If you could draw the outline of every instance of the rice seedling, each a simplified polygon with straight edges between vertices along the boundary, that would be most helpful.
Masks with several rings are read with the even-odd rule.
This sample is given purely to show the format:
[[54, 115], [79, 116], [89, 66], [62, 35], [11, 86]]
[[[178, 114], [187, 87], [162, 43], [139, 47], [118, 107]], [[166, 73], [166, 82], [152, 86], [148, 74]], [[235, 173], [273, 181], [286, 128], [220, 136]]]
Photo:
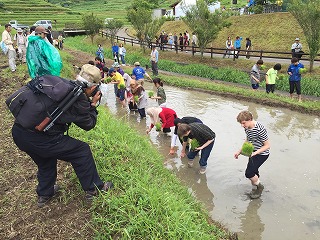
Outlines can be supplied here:
[[154, 96], [154, 92], [153, 91], [149, 91], [148, 94], [149, 98], [150, 98]]
[[307, 71], [307, 69], [305, 68], [300, 68], [299, 71], [300, 74], [308, 72]]
[[242, 155], [250, 157], [254, 149], [254, 147], [252, 143], [250, 142], [244, 142], [244, 144], [242, 146], [241, 153]]
[[120, 84], [119, 87], [120, 89], [124, 89], [125, 88], [125, 84]]
[[158, 122], [155, 124], [156, 130], [157, 131], [161, 131], [161, 124], [162, 123]]
[[137, 104], [139, 101], [139, 96], [135, 95], [137, 96], [134, 96], [134, 100]]
[[196, 151], [194, 150], [200, 146], [200, 145], [198, 141], [196, 140], [198, 139], [193, 138], [190, 143], [190, 147], [191, 151]]
[[266, 68], [266, 66], [265, 65], [261, 65], [260, 68], [261, 70], [265, 70]]

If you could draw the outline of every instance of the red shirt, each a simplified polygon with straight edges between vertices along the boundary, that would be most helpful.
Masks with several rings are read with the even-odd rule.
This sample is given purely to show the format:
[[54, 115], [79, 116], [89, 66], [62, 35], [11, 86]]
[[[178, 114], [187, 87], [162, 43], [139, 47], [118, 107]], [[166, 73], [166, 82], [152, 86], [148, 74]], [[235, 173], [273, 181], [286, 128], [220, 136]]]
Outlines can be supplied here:
[[162, 122], [162, 128], [169, 128], [175, 126], [174, 123], [174, 119], [177, 118], [177, 115], [175, 111], [169, 108], [162, 108], [164, 109], [160, 112], [159, 116]]

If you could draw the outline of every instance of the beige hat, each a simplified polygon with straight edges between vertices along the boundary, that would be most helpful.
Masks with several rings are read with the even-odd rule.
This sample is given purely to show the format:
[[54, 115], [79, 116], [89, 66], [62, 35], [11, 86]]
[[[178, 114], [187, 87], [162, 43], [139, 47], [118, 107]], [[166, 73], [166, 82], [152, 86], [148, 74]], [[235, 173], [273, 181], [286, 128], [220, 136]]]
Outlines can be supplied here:
[[47, 33], [45, 34], [50, 33], [42, 26], [37, 26], [35, 29], [35, 33], [38, 34], [43, 33]]
[[300, 39], [298, 38], [296, 38], [295, 41], [300, 41]]
[[140, 66], [140, 63], [139, 62], [135, 62], [134, 65], [136, 66]]
[[82, 66], [79, 75], [86, 80], [92, 83], [99, 83], [101, 80], [101, 75], [100, 71], [97, 67], [90, 64], [86, 64]]
[[23, 31], [21, 28], [17, 28], [17, 32], [20, 33], [24, 32]]

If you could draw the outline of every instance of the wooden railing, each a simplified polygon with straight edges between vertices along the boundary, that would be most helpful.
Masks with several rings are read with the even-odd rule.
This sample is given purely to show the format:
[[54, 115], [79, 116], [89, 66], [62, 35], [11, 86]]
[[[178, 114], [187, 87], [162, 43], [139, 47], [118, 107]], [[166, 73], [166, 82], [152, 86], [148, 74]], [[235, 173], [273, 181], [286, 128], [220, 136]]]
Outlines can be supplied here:
[[[239, 56], [256, 57], [260, 59], [266, 58], [281, 59], [286, 59], [290, 60], [292, 57], [292, 52], [279, 52], [275, 51], [255, 50], [251, 50], [241, 49], [238, 54], [237, 49], [227, 50], [225, 48], [217, 48], [211, 47], [204, 49], [204, 55], [210, 55], [211, 59], [215, 55], [225, 55], [226, 51], [230, 51], [230, 55], [234, 60], [238, 59], [235, 57]], [[137, 45], [143, 45], [146, 47], [151, 48], [152, 45], [155, 45], [161, 49], [159, 50], [169, 50], [174, 51], [178, 54], [180, 52], [185, 51], [189, 52], [193, 55], [200, 54], [200, 48], [195, 46], [183, 46], [183, 50], [181, 51], [180, 45], [161, 44], [153, 42], [148, 43], [144, 42], [142, 43], [138, 39], [122, 37], [118, 36], [114, 36], [115, 41], [117, 42], [121, 41], [125, 44], [131, 44], [132, 46]], [[309, 61], [309, 54], [304, 52], [301, 60]], [[103, 37], [110, 38], [111, 36], [104, 31], [100, 31], [100, 35]], [[314, 61], [320, 61], [320, 55], [319, 53]]]

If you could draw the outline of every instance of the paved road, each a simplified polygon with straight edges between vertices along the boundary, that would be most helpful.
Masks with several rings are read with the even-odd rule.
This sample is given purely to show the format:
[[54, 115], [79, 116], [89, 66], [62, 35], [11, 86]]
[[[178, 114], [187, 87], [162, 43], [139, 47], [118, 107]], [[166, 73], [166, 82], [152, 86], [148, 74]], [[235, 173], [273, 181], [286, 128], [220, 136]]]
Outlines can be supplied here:
[[[270, 58], [264, 57], [263, 60], [265, 62], [277, 63], [284, 64], [290, 64], [290, 59], [284, 59]], [[132, 36], [128, 35], [126, 29], [128, 28], [124, 28], [120, 29], [117, 35], [120, 37], [131, 38], [135, 38]], [[255, 62], [259, 59], [261, 59], [258, 57], [250, 57], [249, 61], [251, 61]], [[222, 58], [223, 55], [221, 54], [213, 54], [213, 58]], [[304, 65], [309, 66], [309, 61], [303, 60], [299, 61]], [[192, 54], [191, 50], [186, 53], [185, 51], [181, 52], [179, 50], [179, 54], [183, 54], [190, 55]], [[318, 61], [316, 62], [314, 62], [314, 67], [319, 66], [320, 66], [320, 62]], [[243, 59], [248, 60], [245, 56], [240, 56], [239, 59]], [[210, 57], [211, 54], [207, 53], [205, 53], [204, 56]], [[200, 55], [200, 53], [195, 53], [196, 55]], [[175, 51], [170, 49], [167, 51]], [[231, 54], [230, 59], [232, 56]]]

